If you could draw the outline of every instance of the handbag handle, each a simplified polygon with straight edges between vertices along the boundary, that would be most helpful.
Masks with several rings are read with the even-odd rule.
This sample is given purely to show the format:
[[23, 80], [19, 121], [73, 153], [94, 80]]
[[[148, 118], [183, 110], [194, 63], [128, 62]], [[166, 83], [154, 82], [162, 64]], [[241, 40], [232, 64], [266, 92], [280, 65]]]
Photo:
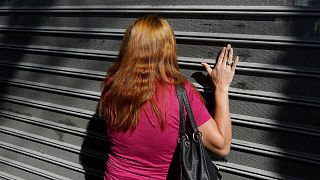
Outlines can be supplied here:
[[197, 126], [195, 122], [194, 117], [190, 103], [187, 95], [186, 90], [183, 84], [180, 84], [176, 86], [176, 90], [179, 103], [180, 113], [180, 120], [179, 133], [179, 137], [185, 136], [188, 137], [186, 133], [186, 123], [184, 119], [184, 106], [186, 109], [188, 118], [186, 119], [189, 119], [192, 129], [193, 133], [193, 139], [195, 139], [194, 135], [199, 134], [201, 138], [202, 135], [198, 130]]

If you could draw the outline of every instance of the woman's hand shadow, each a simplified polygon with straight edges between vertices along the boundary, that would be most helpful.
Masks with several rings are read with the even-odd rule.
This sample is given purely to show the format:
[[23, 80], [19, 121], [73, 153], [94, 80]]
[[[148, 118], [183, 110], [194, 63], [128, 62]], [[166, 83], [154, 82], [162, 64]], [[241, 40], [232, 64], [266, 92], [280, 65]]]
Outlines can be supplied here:
[[206, 103], [207, 108], [210, 113], [212, 113], [212, 107], [214, 100], [212, 95], [213, 91], [213, 84], [211, 81], [211, 79], [207, 72], [205, 72], [204, 68], [202, 69], [200, 69], [196, 72], [191, 75], [191, 76], [194, 80], [199, 86], [197, 88], [204, 99]]

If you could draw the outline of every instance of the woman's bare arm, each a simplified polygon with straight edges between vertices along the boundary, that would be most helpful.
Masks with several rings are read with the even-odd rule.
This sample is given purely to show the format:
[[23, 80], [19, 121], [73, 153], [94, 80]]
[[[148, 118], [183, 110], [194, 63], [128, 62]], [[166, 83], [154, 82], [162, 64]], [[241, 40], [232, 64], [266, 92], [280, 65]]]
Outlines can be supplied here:
[[[232, 80], [234, 76], [235, 70], [239, 57], [233, 58], [233, 50], [229, 44], [228, 46], [223, 48], [219, 56], [216, 64], [213, 70], [209, 65], [205, 63], [201, 63], [206, 69], [211, 78], [214, 85], [214, 116], [208, 121], [202, 125], [198, 127], [200, 131], [203, 135], [203, 142], [206, 148], [207, 148], [219, 156], [226, 156], [229, 152], [231, 143], [232, 135], [231, 120], [229, 107], [229, 103], [228, 90]], [[230, 65], [227, 65], [227, 61], [234, 59], [234, 63]]]

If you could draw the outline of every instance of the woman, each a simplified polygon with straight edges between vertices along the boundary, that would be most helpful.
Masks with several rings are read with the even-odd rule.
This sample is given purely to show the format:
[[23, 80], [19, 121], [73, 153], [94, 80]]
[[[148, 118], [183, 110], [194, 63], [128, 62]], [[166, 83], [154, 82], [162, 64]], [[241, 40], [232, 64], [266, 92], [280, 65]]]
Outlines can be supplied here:
[[[223, 48], [214, 69], [210, 68], [208, 64], [202, 63], [209, 74], [214, 85], [214, 94], [215, 104], [213, 117], [208, 113], [201, 96], [192, 84], [188, 82], [179, 70], [176, 51], [176, 43], [173, 31], [166, 19], [156, 16], [146, 16], [137, 20], [127, 29], [122, 42], [118, 59], [110, 69], [104, 83], [104, 88], [99, 103], [99, 113], [106, 120], [107, 132], [111, 142], [111, 151], [108, 155], [104, 179], [165, 179], [177, 142], [179, 126], [179, 107], [174, 85], [184, 83], [186, 88], [188, 97], [194, 113], [196, 123], [203, 136], [203, 142], [206, 148], [218, 156], [225, 156], [229, 153], [231, 141], [231, 125], [229, 108], [228, 89], [233, 77], [239, 57], [233, 58], [233, 50], [230, 45]], [[234, 62], [229, 61], [234, 58]]]

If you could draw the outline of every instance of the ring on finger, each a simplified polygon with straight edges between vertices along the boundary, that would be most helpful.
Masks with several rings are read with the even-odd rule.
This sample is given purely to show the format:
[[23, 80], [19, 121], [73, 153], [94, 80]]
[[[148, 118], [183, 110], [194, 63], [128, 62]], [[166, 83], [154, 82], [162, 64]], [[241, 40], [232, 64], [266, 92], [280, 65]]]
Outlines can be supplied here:
[[230, 59], [229, 59], [226, 61], [226, 65], [231, 66], [233, 65], [231, 64], [235, 63]]

